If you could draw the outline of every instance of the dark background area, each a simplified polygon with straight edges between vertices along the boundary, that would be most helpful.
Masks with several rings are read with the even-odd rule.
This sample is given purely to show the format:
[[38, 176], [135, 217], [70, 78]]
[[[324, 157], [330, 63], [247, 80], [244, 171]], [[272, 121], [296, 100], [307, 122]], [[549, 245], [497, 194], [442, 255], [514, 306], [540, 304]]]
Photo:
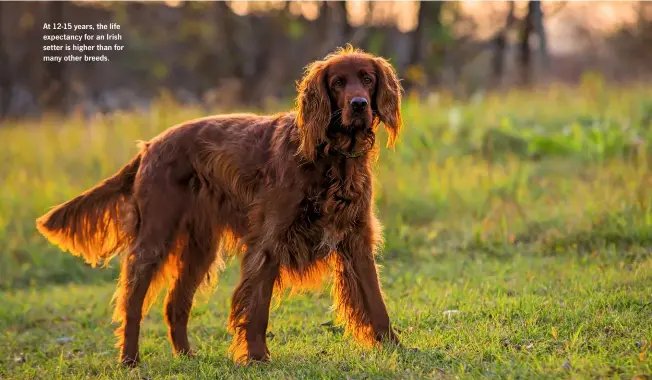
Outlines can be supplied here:
[[[652, 59], [652, 2], [592, 3], [523, 1], [513, 2], [481, 2], [470, 5], [457, 2], [256, 2], [169, 2], [0, 2], [0, 114], [1, 118], [37, 116], [45, 111], [94, 113], [120, 109], [147, 108], [152, 100], [164, 92], [181, 102], [228, 108], [240, 106], [263, 107], [279, 99], [286, 100], [294, 97], [294, 84], [306, 64], [347, 43], [390, 58], [404, 80], [405, 89], [424, 96], [434, 90], [448, 90], [458, 97], [468, 97], [478, 91], [540, 86], [556, 82], [575, 83], [587, 72], [597, 72], [609, 81], [639, 81], [648, 78]], [[125, 50], [108, 54], [112, 61], [104, 63], [43, 63], [43, 23], [68, 22], [75, 24], [120, 23]]]

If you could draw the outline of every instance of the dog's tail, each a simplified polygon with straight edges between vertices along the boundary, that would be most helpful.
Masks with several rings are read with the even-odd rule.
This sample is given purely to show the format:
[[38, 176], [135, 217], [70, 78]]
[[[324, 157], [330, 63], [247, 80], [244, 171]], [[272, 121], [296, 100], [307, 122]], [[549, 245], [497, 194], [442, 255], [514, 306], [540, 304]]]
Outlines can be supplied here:
[[136, 175], [141, 164], [141, 152], [117, 173], [71, 200], [55, 207], [46, 214], [37, 219], [36, 224], [37, 229], [52, 243], [76, 256], [82, 256], [86, 262], [94, 266], [103, 259], [106, 263], [110, 258], [119, 253], [129, 246], [134, 239], [135, 229], [138, 223], [138, 216], [136, 208], [128, 201], [132, 193]]

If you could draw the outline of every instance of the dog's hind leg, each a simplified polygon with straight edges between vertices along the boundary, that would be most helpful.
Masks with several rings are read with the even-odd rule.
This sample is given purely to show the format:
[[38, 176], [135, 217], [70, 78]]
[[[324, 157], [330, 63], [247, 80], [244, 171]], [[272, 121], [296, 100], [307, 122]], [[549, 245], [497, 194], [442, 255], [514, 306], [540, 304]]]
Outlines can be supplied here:
[[165, 302], [164, 313], [169, 332], [169, 337], [172, 343], [175, 353], [192, 355], [187, 334], [187, 325], [195, 294], [216, 259], [216, 251], [214, 233], [210, 228], [201, 228], [205, 225], [199, 225], [194, 220], [188, 229], [187, 243], [179, 260], [178, 275], [168, 292]]
[[162, 176], [159, 181], [146, 182], [147, 187], [136, 194], [140, 219], [133, 248], [130, 254], [123, 258], [119, 286], [115, 296], [116, 304], [114, 320], [121, 322], [121, 326], [117, 329], [118, 345], [121, 349], [120, 360], [124, 365], [135, 366], [139, 361], [139, 338], [140, 324], [144, 313], [161, 285], [160, 276], [164, 264], [170, 253], [174, 249], [184, 211], [190, 199], [190, 191]]
[[145, 262], [142, 258], [141, 250], [135, 250], [135, 252], [123, 258], [118, 289], [115, 296], [116, 300], [116, 309], [114, 315], [114, 320], [122, 322], [120, 326], [116, 331], [116, 335], [118, 338], [117, 346], [121, 349], [120, 360], [125, 366], [134, 366], [138, 364], [139, 360], [139, 351], [138, 344], [140, 325], [143, 314], [142, 307], [157, 265], [155, 262]]

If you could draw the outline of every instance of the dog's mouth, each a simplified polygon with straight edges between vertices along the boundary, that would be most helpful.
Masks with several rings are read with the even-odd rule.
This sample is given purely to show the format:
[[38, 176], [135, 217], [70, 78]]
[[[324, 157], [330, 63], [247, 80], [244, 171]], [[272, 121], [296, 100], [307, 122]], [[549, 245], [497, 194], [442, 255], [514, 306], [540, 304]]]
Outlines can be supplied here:
[[346, 115], [341, 119], [343, 129], [348, 130], [354, 129], [355, 130], [360, 130], [367, 129], [371, 123], [371, 116], [364, 113], [351, 112]]
[[367, 125], [367, 119], [364, 117], [356, 117], [351, 120], [351, 127], [358, 129], [362, 129], [366, 127]]
[[347, 121], [347, 125], [343, 123], [331, 124], [327, 132], [330, 146], [332, 150], [343, 154], [348, 157], [357, 157], [364, 154], [373, 149], [375, 141], [375, 131], [371, 122], [363, 116], [359, 116]]

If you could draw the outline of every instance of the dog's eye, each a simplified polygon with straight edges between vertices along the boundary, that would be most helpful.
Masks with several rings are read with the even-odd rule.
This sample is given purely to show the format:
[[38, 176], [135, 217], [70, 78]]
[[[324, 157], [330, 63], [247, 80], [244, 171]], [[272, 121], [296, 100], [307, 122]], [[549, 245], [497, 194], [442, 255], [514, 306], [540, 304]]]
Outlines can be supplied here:
[[366, 77], [363, 79], [363, 83], [366, 84], [371, 84], [372, 80], [370, 77]]
[[343, 85], [343, 81], [340, 79], [338, 79], [334, 81], [332, 85], [334, 87], [342, 87]]

